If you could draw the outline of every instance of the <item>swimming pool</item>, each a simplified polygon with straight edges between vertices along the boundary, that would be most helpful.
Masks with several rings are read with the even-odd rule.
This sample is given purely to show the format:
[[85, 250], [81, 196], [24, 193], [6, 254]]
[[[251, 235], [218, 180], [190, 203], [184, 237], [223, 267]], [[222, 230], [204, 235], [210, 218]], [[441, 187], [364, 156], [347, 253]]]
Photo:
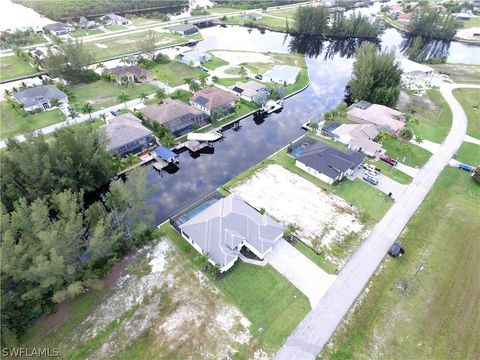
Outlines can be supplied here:
[[179, 217], [176, 221], [177, 225], [180, 225], [186, 222], [207, 208], [219, 200], [218, 198], [211, 198], [190, 210], [184, 214]]

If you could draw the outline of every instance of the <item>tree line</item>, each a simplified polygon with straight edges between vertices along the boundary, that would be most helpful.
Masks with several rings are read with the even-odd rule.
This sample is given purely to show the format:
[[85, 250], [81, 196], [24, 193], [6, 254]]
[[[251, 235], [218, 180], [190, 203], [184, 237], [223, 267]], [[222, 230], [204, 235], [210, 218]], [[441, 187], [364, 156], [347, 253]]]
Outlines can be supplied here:
[[92, 196], [92, 192], [107, 184], [114, 171], [114, 161], [105, 149], [104, 132], [87, 127], [79, 126], [56, 131], [53, 139], [47, 140], [43, 136], [29, 137], [22, 144], [11, 140], [2, 158], [1, 171], [2, 201], [0, 205], [1, 227], [1, 290], [2, 294], [1, 311], [2, 318], [1, 329], [2, 346], [15, 346], [17, 337], [42, 313], [51, 312], [55, 304], [83, 293], [93, 286], [103, 274], [129, 250], [150, 240], [153, 217], [152, 207], [145, 205], [148, 195], [155, 189], [147, 185], [146, 171], [141, 168], [129, 175], [125, 181], [120, 180], [112, 182], [101, 201]]
[[456, 34], [458, 29], [462, 27], [461, 21], [451, 14], [443, 14], [430, 6], [422, 6], [420, 9], [416, 10], [412, 13], [412, 17], [406, 30], [414, 36], [420, 36], [426, 38], [448, 40], [453, 39]]
[[96, 16], [111, 13], [118, 13], [133, 12], [136, 10], [158, 8], [165, 8], [172, 7], [179, 8], [188, 6], [188, 1], [184, 0], [118, 0], [114, 1], [108, 0], [81, 0], [83, 1], [71, 0], [39, 1], [35, 0], [13, 0], [13, 2], [18, 3], [31, 8], [41, 14], [51, 19], [59, 21], [67, 19], [76, 18], [83, 16]]
[[374, 39], [383, 33], [383, 27], [379, 19], [371, 20], [368, 16], [357, 13], [353, 13], [346, 17], [342, 12], [331, 12], [328, 8], [320, 6], [316, 7], [308, 6], [298, 8], [295, 14], [296, 33], [303, 34], [342, 38], [361, 38]]

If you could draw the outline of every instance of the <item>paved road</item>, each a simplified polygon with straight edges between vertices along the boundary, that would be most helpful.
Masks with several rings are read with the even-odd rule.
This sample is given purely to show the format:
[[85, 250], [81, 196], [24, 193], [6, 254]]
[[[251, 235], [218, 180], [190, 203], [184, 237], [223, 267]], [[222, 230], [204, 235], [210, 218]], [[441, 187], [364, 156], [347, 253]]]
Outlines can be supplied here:
[[431, 157], [425, 166], [420, 170], [411, 183], [382, 219], [375, 227], [373, 231], [343, 269], [316, 307], [306, 316], [275, 356], [276, 360], [304, 360], [315, 359], [367, 284], [370, 278], [379, 266], [388, 250], [399, 236], [426, 196], [437, 178], [450, 159], [464, 141], [467, 127], [467, 119], [462, 107], [456, 100], [452, 94], [452, 90], [457, 87], [480, 88], [480, 85], [473, 85], [448, 84], [441, 86], [440, 91], [452, 110], [453, 118], [452, 126], [449, 134], [442, 145]]

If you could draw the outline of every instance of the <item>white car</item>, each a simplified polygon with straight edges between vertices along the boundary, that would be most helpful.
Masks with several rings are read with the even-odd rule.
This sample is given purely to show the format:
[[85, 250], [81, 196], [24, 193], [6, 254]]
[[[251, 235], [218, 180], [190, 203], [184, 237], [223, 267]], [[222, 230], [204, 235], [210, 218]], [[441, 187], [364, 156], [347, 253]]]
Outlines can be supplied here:
[[365, 172], [365, 175], [368, 176], [369, 176], [373, 178], [378, 178], [379, 174], [378, 172], [367, 169]]
[[378, 175], [381, 171], [373, 165], [371, 164], [365, 163], [361, 165], [363, 166], [365, 170], [370, 171]]

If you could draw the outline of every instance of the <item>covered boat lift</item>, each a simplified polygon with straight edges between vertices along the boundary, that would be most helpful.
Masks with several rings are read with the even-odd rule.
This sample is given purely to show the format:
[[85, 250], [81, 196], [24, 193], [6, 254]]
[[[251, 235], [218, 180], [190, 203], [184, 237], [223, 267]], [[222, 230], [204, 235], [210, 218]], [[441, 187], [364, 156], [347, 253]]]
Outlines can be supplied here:
[[168, 163], [174, 163], [178, 162], [178, 155], [168, 148], [164, 146], [160, 145], [155, 149], [154, 154], [154, 158], [161, 159]]
[[199, 141], [210, 142], [216, 141], [222, 138], [223, 134], [217, 131], [210, 131], [212, 132], [200, 133], [189, 133], [187, 136], [187, 140]]

